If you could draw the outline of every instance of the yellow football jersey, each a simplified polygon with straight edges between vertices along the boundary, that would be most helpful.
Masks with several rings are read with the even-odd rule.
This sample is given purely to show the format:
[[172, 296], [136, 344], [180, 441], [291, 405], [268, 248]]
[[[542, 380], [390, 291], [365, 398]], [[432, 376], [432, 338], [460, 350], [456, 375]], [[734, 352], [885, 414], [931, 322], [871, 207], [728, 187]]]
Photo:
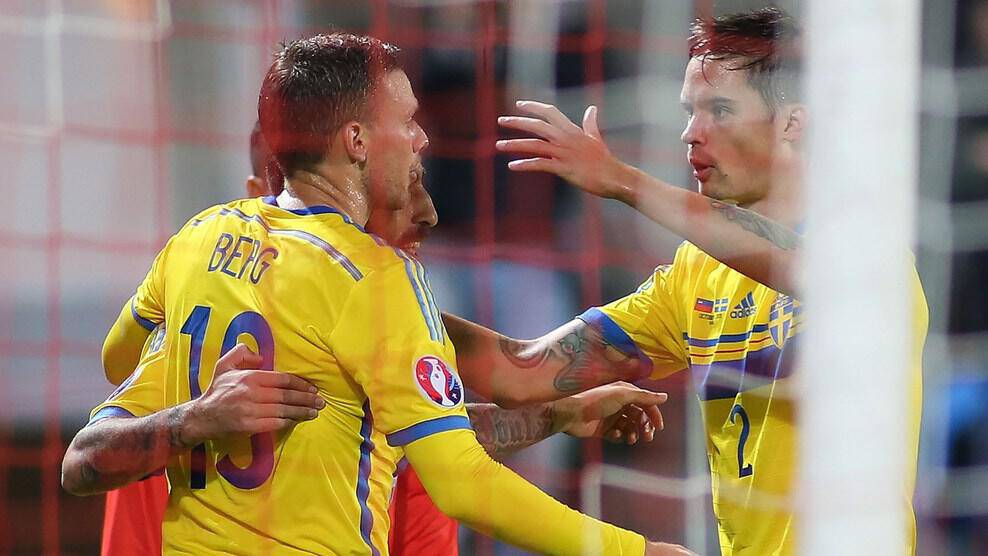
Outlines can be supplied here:
[[[672, 265], [662, 266], [634, 293], [600, 308], [588, 310], [580, 318], [602, 330], [606, 340], [628, 352], [646, 356], [651, 362], [655, 379], [689, 368], [701, 406], [706, 433], [714, 509], [718, 522], [723, 555], [786, 555], [796, 553], [792, 492], [796, 469], [797, 433], [791, 384], [805, 316], [801, 304], [731, 269], [687, 242], [678, 249]], [[913, 416], [906, 424], [910, 432], [908, 482], [902, 486], [910, 524], [907, 538], [911, 553], [915, 546], [915, 522], [911, 505], [917, 455], [921, 405], [921, 358], [929, 314], [917, 275], [914, 327]]]
[[314, 384], [328, 403], [317, 418], [286, 431], [200, 445], [177, 458], [167, 471], [172, 490], [163, 528], [165, 554], [247, 553], [251, 554], [387, 554], [389, 489], [402, 446], [435, 433], [470, 428], [463, 404], [463, 391], [454, 367], [455, 353], [445, 332], [422, 266], [400, 250], [391, 249], [329, 206], [286, 211], [272, 198], [237, 201], [205, 210], [189, 222], [166, 244], [130, 303], [135, 320], [148, 328], [167, 323], [160, 352], [161, 372], [146, 364], [93, 414], [112, 406], [133, 413], [173, 406], [201, 395], [211, 382], [215, 361], [239, 342], [246, 343], [263, 357], [263, 368], [293, 372]]
[[164, 346], [165, 326], [154, 327], [144, 344], [139, 363], [135, 369], [110, 395], [105, 401], [92, 410], [89, 425], [105, 417], [123, 416], [130, 417], [142, 417], [163, 409], [164, 397], [163, 393], [166, 365]]

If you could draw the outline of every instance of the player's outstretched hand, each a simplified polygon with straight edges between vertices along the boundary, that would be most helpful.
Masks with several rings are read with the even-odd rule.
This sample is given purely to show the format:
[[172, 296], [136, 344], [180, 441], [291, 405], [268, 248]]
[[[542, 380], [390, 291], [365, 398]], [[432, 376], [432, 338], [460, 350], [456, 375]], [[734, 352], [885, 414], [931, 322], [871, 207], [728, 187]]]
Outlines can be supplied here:
[[262, 358], [243, 344], [238, 344], [216, 363], [212, 383], [202, 396], [190, 404], [189, 414], [182, 432], [182, 443], [191, 445], [233, 434], [252, 434], [272, 431], [315, 418], [326, 403], [317, 393], [316, 387], [296, 375], [266, 370], [256, 370], [262, 363]]
[[556, 401], [553, 408], [554, 429], [579, 437], [595, 437], [634, 444], [640, 439], [651, 442], [656, 429], [661, 430], [664, 426], [659, 406], [667, 400], [667, 394], [642, 389], [625, 382], [614, 382]]
[[683, 546], [665, 543], [655, 542], [648, 542], [646, 545], [645, 556], [697, 556], [696, 554]]
[[537, 171], [553, 173], [593, 195], [624, 200], [631, 194], [633, 174], [629, 172], [629, 168], [612, 155], [603, 140], [597, 124], [597, 107], [591, 105], [585, 111], [582, 128], [571, 122], [556, 106], [529, 100], [516, 101], [516, 107], [526, 116], [500, 116], [497, 122], [503, 127], [521, 132], [529, 137], [496, 141], [496, 147], [498, 151], [525, 157], [508, 163], [509, 169], [517, 171]]

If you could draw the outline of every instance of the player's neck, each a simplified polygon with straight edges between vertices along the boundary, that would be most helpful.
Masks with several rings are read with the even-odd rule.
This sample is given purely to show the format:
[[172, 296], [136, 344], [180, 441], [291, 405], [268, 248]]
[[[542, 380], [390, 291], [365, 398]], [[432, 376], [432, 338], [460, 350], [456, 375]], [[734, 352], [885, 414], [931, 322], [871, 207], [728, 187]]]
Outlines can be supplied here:
[[[321, 205], [333, 207], [343, 213], [356, 223], [365, 225], [369, 216], [369, 208], [367, 196], [365, 189], [362, 185], [345, 176], [337, 179], [319, 174], [303, 171], [298, 171], [290, 178], [286, 180], [286, 186], [283, 196], [279, 196], [279, 204], [285, 208], [300, 208]], [[299, 204], [302, 206], [292, 207], [285, 206], [285, 203]]]
[[803, 175], [798, 166], [776, 173], [774, 182], [764, 197], [743, 207], [753, 211], [765, 217], [794, 229], [802, 225], [805, 218], [804, 193]]

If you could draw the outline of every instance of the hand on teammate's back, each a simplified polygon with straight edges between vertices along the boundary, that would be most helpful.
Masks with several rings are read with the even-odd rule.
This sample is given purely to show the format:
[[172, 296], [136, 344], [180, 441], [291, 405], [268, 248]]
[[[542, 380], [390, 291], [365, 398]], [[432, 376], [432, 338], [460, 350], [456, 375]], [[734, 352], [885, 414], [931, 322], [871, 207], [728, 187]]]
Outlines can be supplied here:
[[525, 157], [508, 163], [509, 169], [517, 171], [541, 171], [553, 173], [591, 194], [626, 201], [631, 190], [633, 171], [612, 155], [602, 138], [598, 127], [596, 106], [589, 106], [585, 111], [582, 128], [570, 120], [555, 106], [535, 101], [524, 100], [516, 102], [516, 107], [527, 116], [500, 116], [497, 121], [502, 127], [522, 132], [531, 137], [496, 141], [496, 147], [499, 151]]
[[645, 556], [697, 556], [697, 554], [680, 545], [657, 542], [648, 542], [646, 545]]
[[553, 407], [554, 429], [578, 437], [595, 437], [634, 445], [640, 438], [648, 442], [652, 441], [656, 429], [661, 430], [663, 426], [662, 416], [658, 406], [667, 400], [667, 394], [648, 391], [625, 382], [615, 382], [558, 400]]
[[233, 434], [253, 434], [281, 429], [315, 418], [326, 403], [317, 393], [316, 387], [296, 375], [267, 370], [256, 370], [262, 363], [262, 358], [243, 344], [239, 344], [217, 361], [212, 383], [202, 396], [192, 402], [186, 422], [181, 431], [182, 444], [193, 445], [207, 439], [214, 439]]

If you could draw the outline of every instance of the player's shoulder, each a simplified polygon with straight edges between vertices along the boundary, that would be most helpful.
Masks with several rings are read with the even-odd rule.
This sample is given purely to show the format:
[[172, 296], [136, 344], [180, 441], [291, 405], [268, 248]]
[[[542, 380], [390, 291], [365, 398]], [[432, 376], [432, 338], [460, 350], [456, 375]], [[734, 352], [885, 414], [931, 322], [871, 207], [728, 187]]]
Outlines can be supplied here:
[[257, 207], [258, 203], [258, 199], [238, 199], [226, 203], [216, 204], [206, 208], [197, 213], [187, 220], [178, 233], [188, 232], [198, 227], [219, 217], [228, 216], [238, 216], [242, 218], [247, 218], [258, 213]]
[[674, 264], [688, 266], [692, 266], [701, 264], [710, 258], [708, 255], [698, 247], [689, 241], [683, 241], [677, 249], [674, 259]]
[[382, 239], [368, 233], [366, 239], [359, 245], [354, 245], [353, 260], [360, 268], [365, 269], [365, 274], [377, 281], [399, 280], [404, 282], [404, 278], [415, 277], [420, 281], [425, 281], [425, 270], [421, 262], [401, 249], [387, 245]]

